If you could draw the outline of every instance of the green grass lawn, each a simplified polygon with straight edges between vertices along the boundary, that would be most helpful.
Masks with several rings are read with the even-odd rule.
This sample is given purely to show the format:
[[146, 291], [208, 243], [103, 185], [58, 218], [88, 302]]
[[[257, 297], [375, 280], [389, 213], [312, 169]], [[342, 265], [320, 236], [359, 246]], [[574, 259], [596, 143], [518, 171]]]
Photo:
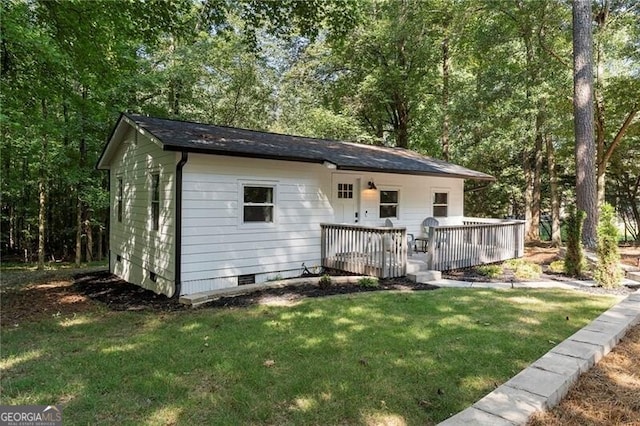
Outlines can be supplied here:
[[264, 306], [227, 310], [203, 309], [171, 313], [143, 312], [112, 312], [104, 308], [73, 317], [52, 317], [48, 320], [2, 328], [2, 350], [0, 366], [2, 371], [1, 404], [64, 404], [64, 424], [374, 424], [386, 421], [395, 424], [432, 424], [460, 411], [502, 383], [613, 304], [615, 299], [564, 291], [445, 289], [413, 293], [379, 292], [307, 300], [293, 307]]

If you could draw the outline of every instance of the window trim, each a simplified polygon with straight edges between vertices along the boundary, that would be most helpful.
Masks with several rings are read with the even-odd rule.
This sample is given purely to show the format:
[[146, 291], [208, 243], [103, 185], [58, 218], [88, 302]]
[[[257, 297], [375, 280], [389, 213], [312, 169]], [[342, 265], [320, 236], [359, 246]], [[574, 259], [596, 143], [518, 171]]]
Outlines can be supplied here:
[[[275, 181], [270, 181], [266, 180], [262, 181], [255, 181], [240, 181], [238, 191], [238, 222], [240, 227], [247, 228], [251, 228], [256, 227], [260, 228], [269, 227], [274, 227], [278, 222], [278, 183]], [[267, 205], [272, 207], [272, 219], [270, 222], [256, 221], [245, 222], [244, 217], [244, 207], [248, 205], [258, 206]], [[245, 187], [255, 187], [272, 188], [272, 203], [245, 203], [244, 196], [244, 191]]]
[[161, 196], [160, 186], [161, 180], [159, 171], [152, 171], [151, 174], [150, 202], [151, 214], [151, 230], [155, 231], [159, 231], [160, 227], [160, 218]]
[[[401, 190], [397, 187], [380, 187], [378, 191], [379, 192], [378, 201], [378, 215], [379, 219], [400, 219]], [[397, 192], [397, 201], [394, 203], [382, 203], [382, 192]], [[396, 216], [381, 216], [381, 206], [392, 206], [395, 205], [396, 207]]]
[[[441, 218], [449, 217], [450, 197], [450, 190], [446, 189], [432, 189], [431, 194], [431, 200], [432, 216], [435, 217], [443, 217]], [[446, 194], [447, 198], [447, 203], [440, 203], [436, 204], [436, 194]], [[435, 207], [446, 207], [446, 216], [437, 216], [435, 213]]]

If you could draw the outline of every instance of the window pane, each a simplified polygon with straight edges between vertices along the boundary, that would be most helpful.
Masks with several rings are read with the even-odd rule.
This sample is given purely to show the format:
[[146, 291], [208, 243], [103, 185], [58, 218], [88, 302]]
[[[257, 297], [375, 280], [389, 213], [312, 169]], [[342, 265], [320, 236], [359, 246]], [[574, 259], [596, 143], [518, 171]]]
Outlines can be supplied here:
[[122, 222], [123, 216], [123, 182], [122, 178], [118, 178], [117, 183], [117, 217], [118, 222]]
[[152, 208], [153, 226], [153, 230], [159, 230], [159, 204], [158, 202], [154, 202], [153, 204], [152, 202]]
[[159, 201], [159, 178], [160, 178], [159, 174], [153, 174], [152, 177], [152, 200], [155, 201]]
[[398, 201], [398, 191], [380, 191], [380, 202], [383, 203], [397, 203]]
[[433, 215], [436, 217], [447, 217], [448, 206], [434, 206], [433, 209]]
[[448, 204], [448, 193], [435, 193], [434, 196], [434, 204]]
[[397, 205], [381, 205], [380, 208], [380, 218], [393, 218], [397, 217]]
[[244, 186], [244, 203], [273, 203], [273, 188], [267, 187], [262, 187]]
[[244, 206], [244, 222], [273, 222], [273, 206]]

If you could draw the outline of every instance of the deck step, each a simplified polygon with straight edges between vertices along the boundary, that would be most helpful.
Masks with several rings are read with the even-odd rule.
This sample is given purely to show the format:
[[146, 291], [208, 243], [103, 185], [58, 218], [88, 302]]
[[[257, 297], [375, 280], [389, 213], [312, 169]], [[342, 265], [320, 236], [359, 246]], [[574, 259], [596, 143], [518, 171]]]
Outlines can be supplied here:
[[415, 274], [419, 272], [426, 271], [428, 270], [428, 267], [426, 261], [418, 259], [410, 258], [408, 258], [407, 262], [407, 266], [406, 273], [409, 274]]
[[412, 281], [419, 283], [428, 283], [432, 281], [440, 280], [442, 277], [441, 271], [430, 270], [432, 271], [422, 271], [412, 274], [408, 274], [407, 277]]

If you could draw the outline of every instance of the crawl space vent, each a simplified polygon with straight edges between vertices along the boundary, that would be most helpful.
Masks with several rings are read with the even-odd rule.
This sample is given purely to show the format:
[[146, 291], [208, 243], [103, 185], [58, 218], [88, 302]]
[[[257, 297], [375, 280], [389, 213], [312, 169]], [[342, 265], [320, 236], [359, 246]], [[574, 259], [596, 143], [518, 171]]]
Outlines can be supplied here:
[[242, 285], [253, 284], [255, 283], [255, 274], [250, 274], [246, 275], [242, 275], [238, 276], [238, 285]]

